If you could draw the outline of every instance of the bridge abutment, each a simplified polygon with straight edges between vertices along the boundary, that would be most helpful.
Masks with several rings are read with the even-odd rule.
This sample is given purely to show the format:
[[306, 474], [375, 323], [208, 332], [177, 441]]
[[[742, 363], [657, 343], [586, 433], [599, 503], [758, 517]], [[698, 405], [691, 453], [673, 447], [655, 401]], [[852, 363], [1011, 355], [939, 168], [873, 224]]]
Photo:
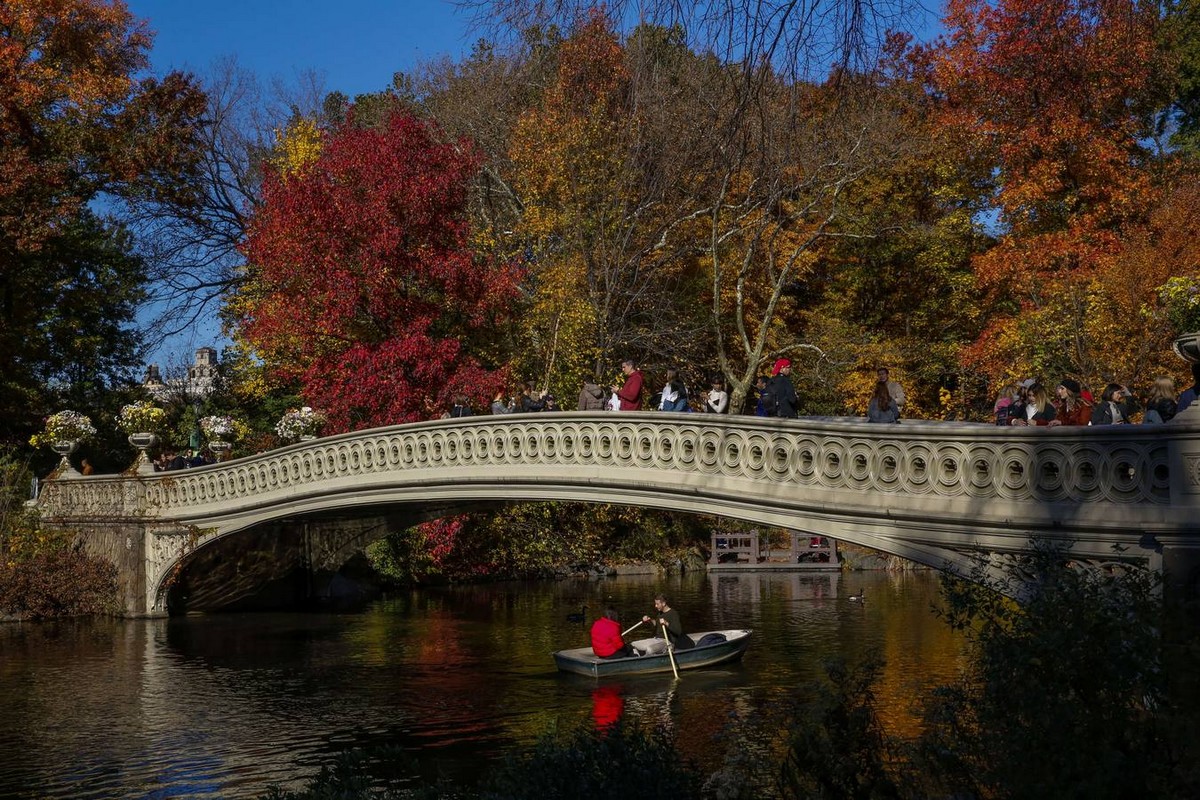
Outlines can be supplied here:
[[152, 596], [157, 576], [147, 572], [151, 561], [148, 556], [155, 535], [185, 540], [189, 534], [186, 529], [137, 521], [107, 521], [51, 522], [44, 523], [48, 528], [62, 530], [76, 535], [86, 554], [112, 563], [117, 569], [117, 602], [122, 614], [132, 618], [166, 616], [165, 609], [156, 609], [148, 597]]

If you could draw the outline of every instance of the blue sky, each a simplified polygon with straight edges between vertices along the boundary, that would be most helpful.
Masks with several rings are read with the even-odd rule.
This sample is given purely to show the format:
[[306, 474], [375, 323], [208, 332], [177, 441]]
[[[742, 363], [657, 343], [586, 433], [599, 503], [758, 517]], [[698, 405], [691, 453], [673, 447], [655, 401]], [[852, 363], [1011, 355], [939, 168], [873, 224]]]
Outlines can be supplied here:
[[313, 0], [126, 0], [132, 14], [148, 21], [156, 36], [151, 56], [155, 73], [177, 68], [203, 73], [216, 58], [234, 54], [242, 66], [265, 78], [278, 77], [286, 79], [311, 68], [324, 76], [327, 88], [353, 95], [387, 88], [395, 71], [409, 71], [416, 63], [445, 55], [457, 56], [468, 51], [480, 34], [471, 32], [470, 18], [445, 0], [342, 0], [338, 2], [317, 2]]

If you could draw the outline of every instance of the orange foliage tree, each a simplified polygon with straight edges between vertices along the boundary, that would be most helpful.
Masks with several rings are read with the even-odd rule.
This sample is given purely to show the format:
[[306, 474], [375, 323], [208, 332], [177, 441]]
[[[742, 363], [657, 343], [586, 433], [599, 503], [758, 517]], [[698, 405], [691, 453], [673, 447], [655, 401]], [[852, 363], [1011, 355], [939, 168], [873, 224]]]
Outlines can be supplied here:
[[186, 179], [197, 162], [194, 129], [206, 100], [187, 75], [172, 73], [161, 80], [133, 77], [147, 67], [151, 36], [145, 25], [134, 20], [123, 2], [101, 3], [88, 0], [8, 0], [0, 6], [0, 173], [0, 252], [34, 249], [66, 219], [71, 219], [100, 191], [118, 194], [187, 192]]
[[128, 236], [88, 208], [97, 197], [169, 196], [187, 199], [199, 159], [196, 130], [206, 107], [205, 97], [188, 76], [173, 72], [160, 80], [136, 77], [147, 65], [151, 36], [122, 3], [90, 0], [6, 0], [0, 3], [0, 366], [0, 438], [25, 438], [38, 416], [49, 412], [63, 390], [87, 395], [108, 383], [125, 382], [137, 360], [138, 335], [132, 322], [144, 288], [145, 270]]
[[532, 280], [536, 285], [524, 323], [531, 369], [544, 375], [547, 383], [577, 389], [579, 377], [612, 378], [607, 374], [622, 358], [676, 360], [696, 337], [689, 336], [687, 315], [678, 311], [686, 305], [686, 290], [681, 284], [687, 264], [678, 247], [662, 247], [662, 234], [671, 217], [670, 201], [680, 180], [680, 152], [664, 140], [672, 133], [649, 122], [636, 99], [639, 71], [650, 60], [687, 50], [667, 32], [641, 29], [624, 45], [602, 14], [592, 13], [559, 45], [557, 73], [538, 102], [519, 118], [511, 143], [512, 181], [524, 210], [515, 234], [530, 244]]
[[995, 186], [993, 201], [998, 242], [973, 261], [993, 321], [964, 355], [964, 362], [995, 380], [1033, 374], [1053, 381], [1066, 374], [1097, 382], [1127, 342], [1123, 320], [1109, 316], [1116, 307], [1094, 301], [1106, 267], [1120, 250], [1122, 230], [1141, 221], [1145, 209], [1155, 203], [1156, 191], [1148, 165], [1155, 155], [1146, 146], [1155, 110], [1162, 107], [1168, 65], [1156, 42], [1157, 14], [1153, 6], [1118, 0], [1036, 0], [950, 0], [946, 18], [947, 34], [931, 52], [931, 85], [942, 101], [942, 122], [992, 158]]

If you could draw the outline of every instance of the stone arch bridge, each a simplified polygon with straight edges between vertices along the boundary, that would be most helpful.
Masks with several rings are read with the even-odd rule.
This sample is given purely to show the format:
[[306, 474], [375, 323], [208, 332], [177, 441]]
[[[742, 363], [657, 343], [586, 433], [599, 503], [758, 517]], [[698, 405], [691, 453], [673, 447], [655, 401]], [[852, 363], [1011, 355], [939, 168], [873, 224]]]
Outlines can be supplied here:
[[[1191, 409], [1167, 426], [1005, 428], [969, 423], [913, 422], [884, 426], [840, 418], [788, 420], [694, 414], [638, 413], [572, 413], [487, 416], [399, 425], [327, 437], [208, 467], [152, 475], [71, 477], [47, 481], [36, 504], [46, 524], [80, 531], [88, 548], [118, 564], [128, 615], [167, 613], [167, 587], [182, 564], [220, 542], [235, 549], [240, 536], [271, 540], [282, 525], [310, 527], [309, 560], [334, 566], [387, 530], [382, 521], [410, 523], [444, 514], [525, 501], [553, 500], [613, 503], [712, 515], [825, 535], [968, 576], [991, 573], [1039, 539], [1061, 543], [1082, 564], [1130, 563], [1161, 570], [1195, 586], [1200, 548], [1200, 409]], [[235, 557], [226, 566], [233, 581], [240, 568]]]

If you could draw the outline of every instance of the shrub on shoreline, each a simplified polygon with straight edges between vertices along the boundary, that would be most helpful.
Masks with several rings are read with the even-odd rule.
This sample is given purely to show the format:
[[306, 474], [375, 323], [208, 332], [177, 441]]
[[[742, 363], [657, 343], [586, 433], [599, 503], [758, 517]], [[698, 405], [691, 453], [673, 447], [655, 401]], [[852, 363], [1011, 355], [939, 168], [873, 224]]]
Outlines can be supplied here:
[[117, 569], [111, 562], [85, 554], [73, 532], [47, 530], [41, 527], [38, 517], [24, 505], [25, 491], [31, 476], [28, 465], [0, 452], [0, 614], [36, 619], [57, 617], [111, 613], [117, 612]]

